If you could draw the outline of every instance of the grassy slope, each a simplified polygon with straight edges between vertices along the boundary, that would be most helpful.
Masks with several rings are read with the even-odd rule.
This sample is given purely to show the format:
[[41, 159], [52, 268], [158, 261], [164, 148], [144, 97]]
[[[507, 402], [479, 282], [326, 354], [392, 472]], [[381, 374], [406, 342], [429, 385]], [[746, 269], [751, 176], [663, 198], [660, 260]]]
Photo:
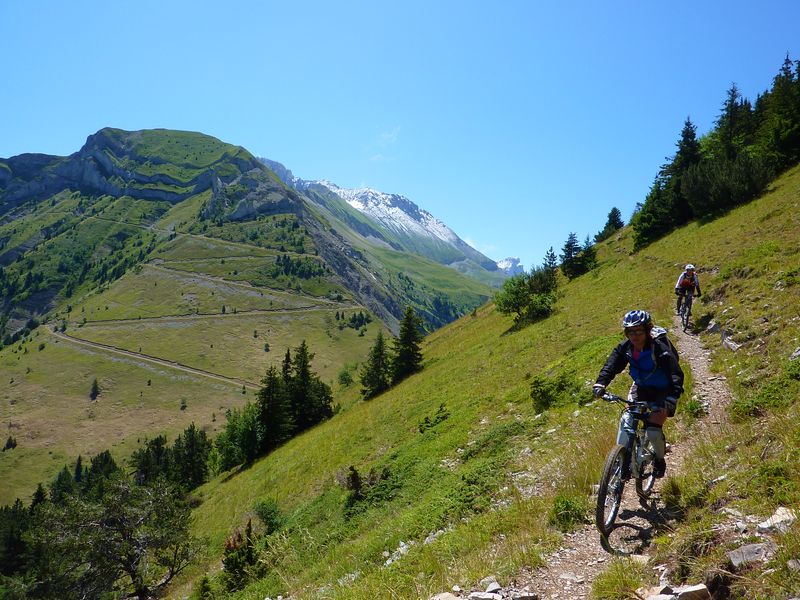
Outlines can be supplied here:
[[[716, 336], [707, 336], [715, 359], [743, 399], [767, 377], [781, 373], [789, 353], [798, 345], [799, 322], [797, 272], [800, 168], [782, 177], [767, 196], [708, 224], [692, 224], [632, 256], [629, 230], [599, 247], [600, 268], [564, 286], [555, 316], [517, 331], [490, 305], [429, 336], [424, 347], [425, 370], [379, 398], [354, 404], [347, 412], [292, 441], [248, 470], [209, 484], [198, 493], [205, 500], [196, 512], [196, 530], [209, 536], [209, 567], [215, 570], [225, 535], [248, 519], [254, 501], [273, 496], [290, 520], [284, 534], [271, 537], [270, 572], [235, 597], [256, 598], [290, 592], [296, 597], [319, 597], [321, 587], [332, 598], [419, 598], [459, 583], [467, 586], [488, 573], [512, 575], [523, 565], [533, 564], [552, 536], [545, 523], [551, 495], [557, 490], [576, 490], [586, 494], [598, 475], [603, 455], [613, 435], [616, 413], [604, 406], [567, 403], [536, 419], [529, 398], [529, 378], [536, 374], [570, 372], [576, 381], [591, 382], [612, 345], [620, 338], [618, 324], [621, 314], [634, 306], [653, 310], [657, 322], [668, 323], [675, 302], [671, 287], [685, 261], [699, 264], [706, 298], [696, 309], [697, 318], [713, 313], [746, 344], [737, 354], [720, 347]], [[389, 467], [395, 487], [385, 500], [348, 519], [342, 511], [346, 493], [334, 480], [352, 464], [365, 474], [372, 468]], [[390, 568], [383, 568], [384, 551], [394, 551], [401, 540], [417, 542], [408, 555]], [[451, 416], [424, 435], [416, 427], [425, 416], [432, 417], [443, 402]], [[527, 472], [530, 486], [543, 494], [542, 499], [524, 500], [513, 488], [525, 486]], [[751, 490], [762, 510], [775, 504], [778, 498]], [[428, 531], [449, 528], [434, 544], [420, 545]], [[797, 387], [788, 386], [785, 404], [795, 411]], [[795, 489], [800, 489], [796, 453], [790, 463]], [[358, 571], [356, 582], [339, 584], [337, 579]], [[619, 393], [627, 387], [627, 376], [614, 383]], [[549, 480], [558, 472], [562, 476], [551, 486]]]

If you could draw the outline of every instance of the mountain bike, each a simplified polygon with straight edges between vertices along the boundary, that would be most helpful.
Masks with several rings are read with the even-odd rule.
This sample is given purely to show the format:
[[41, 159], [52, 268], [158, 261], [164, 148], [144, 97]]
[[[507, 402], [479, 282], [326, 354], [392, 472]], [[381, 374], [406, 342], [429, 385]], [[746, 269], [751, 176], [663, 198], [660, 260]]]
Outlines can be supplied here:
[[685, 333], [689, 326], [689, 319], [691, 315], [691, 311], [693, 300], [694, 294], [690, 291], [684, 295], [683, 300], [679, 314], [680, 316], [683, 329]]
[[655, 456], [653, 447], [645, 432], [647, 420], [652, 413], [646, 402], [633, 401], [606, 392], [601, 399], [610, 402], [619, 402], [627, 405], [626, 409], [636, 421], [636, 433], [630, 436], [627, 446], [617, 444], [608, 454], [600, 481], [597, 498], [596, 515], [596, 526], [602, 535], [607, 536], [619, 512], [625, 484], [630, 477], [634, 480], [637, 494], [644, 501], [651, 495], [656, 479], [652, 468]]

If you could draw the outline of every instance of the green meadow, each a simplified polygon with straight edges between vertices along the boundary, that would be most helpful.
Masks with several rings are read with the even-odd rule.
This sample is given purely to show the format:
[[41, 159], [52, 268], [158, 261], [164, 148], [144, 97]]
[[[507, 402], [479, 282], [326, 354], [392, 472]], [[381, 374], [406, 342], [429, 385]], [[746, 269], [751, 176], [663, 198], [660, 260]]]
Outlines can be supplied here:
[[349, 317], [355, 310], [320, 308], [265, 312], [256, 314], [248, 313], [229, 314], [195, 318], [174, 318], [106, 323], [90, 323], [69, 332], [74, 337], [117, 347], [147, 355], [164, 358], [195, 368], [230, 377], [258, 383], [270, 365], [280, 366], [287, 349], [295, 349], [304, 339], [315, 356], [314, 369], [325, 381], [332, 382], [344, 364], [359, 361], [366, 355], [381, 325], [373, 321], [364, 335], [349, 327], [339, 329], [335, 314], [339, 312]]
[[[590, 386], [611, 348], [621, 340], [620, 317], [634, 307], [652, 311], [657, 322], [671, 328], [674, 305], [673, 285], [685, 262], [698, 264], [705, 296], [696, 304], [695, 320], [716, 368], [727, 377], [737, 396], [731, 411], [732, 425], [718, 439], [704, 440], [685, 473], [672, 473], [665, 484], [666, 496], [684, 508], [675, 533], [655, 539], [662, 560], [685, 560], [685, 576], [701, 577], [711, 558], [685, 557], [698, 531], [709, 531], [721, 517], [711, 506], [743, 506], [766, 519], [777, 504], [800, 502], [800, 457], [797, 453], [800, 376], [788, 357], [800, 344], [800, 287], [798, 283], [800, 167], [781, 177], [766, 195], [713, 221], [688, 225], [638, 253], [632, 253], [631, 231], [625, 229], [598, 247], [599, 268], [570, 282], [562, 280], [556, 313], [549, 318], [518, 328], [489, 304], [428, 336], [424, 344], [425, 370], [371, 401], [358, 401], [356, 386], [338, 392], [337, 399], [347, 409], [241, 472], [228, 473], [196, 490], [195, 531], [207, 540], [208, 556], [172, 595], [185, 596], [198, 574], [217, 571], [226, 537], [253, 518], [255, 503], [274, 498], [285, 520], [284, 528], [260, 541], [261, 572], [247, 588], [224, 597], [252, 600], [291, 594], [293, 598], [424, 598], [458, 585], [468, 589], [489, 573], [506, 580], [537, 564], [562, 536], [553, 506], [565, 498], [588, 510], [590, 493], [614, 437], [618, 410], [590, 399]], [[687, 389], [677, 416], [665, 427], [668, 440], [679, 445], [696, 416], [683, 410], [693, 393], [690, 370], [686, 363]], [[752, 598], [778, 597], [786, 585], [788, 551], [775, 563], [776, 575], [759, 580]], [[351, 501], [343, 483], [350, 467], [375, 476], [365, 500]], [[564, 382], [541, 414], [532, 403], [531, 388]], [[721, 345], [719, 333], [701, 333], [713, 318], [742, 346], [735, 352]], [[407, 555], [387, 566], [386, 561], [402, 542], [411, 545]], [[709, 490], [697, 485], [725, 473], [729, 482]], [[623, 374], [611, 388], [623, 394], [630, 382]], [[759, 455], [771, 468], [757, 467]]]

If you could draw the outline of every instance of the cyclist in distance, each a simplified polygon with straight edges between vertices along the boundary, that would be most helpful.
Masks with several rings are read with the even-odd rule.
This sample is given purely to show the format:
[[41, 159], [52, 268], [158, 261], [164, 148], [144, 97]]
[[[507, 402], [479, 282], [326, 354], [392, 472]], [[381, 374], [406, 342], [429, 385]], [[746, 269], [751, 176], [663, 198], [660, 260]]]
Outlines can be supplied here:
[[694, 264], [687, 264], [684, 270], [679, 277], [675, 285], [675, 294], [677, 295], [676, 314], [680, 314], [681, 304], [687, 293], [691, 293], [697, 297], [701, 297], [701, 293], [699, 281]]
[[[629, 392], [629, 400], [646, 402], [652, 413], [648, 420], [646, 434], [653, 446], [655, 456], [653, 473], [655, 477], [663, 478], [666, 468], [665, 456], [666, 444], [662, 428], [667, 417], [674, 416], [678, 399], [683, 392], [684, 375], [679, 365], [677, 357], [662, 328], [654, 327], [650, 314], [642, 310], [632, 310], [624, 315], [622, 322], [626, 339], [614, 348], [602, 369], [593, 388], [593, 395], [601, 397], [613, 379], [627, 367], [634, 382]], [[626, 446], [630, 435], [635, 435], [636, 421], [626, 409], [621, 417], [617, 443]], [[623, 477], [630, 478], [630, 465], [628, 456], [623, 469]]]

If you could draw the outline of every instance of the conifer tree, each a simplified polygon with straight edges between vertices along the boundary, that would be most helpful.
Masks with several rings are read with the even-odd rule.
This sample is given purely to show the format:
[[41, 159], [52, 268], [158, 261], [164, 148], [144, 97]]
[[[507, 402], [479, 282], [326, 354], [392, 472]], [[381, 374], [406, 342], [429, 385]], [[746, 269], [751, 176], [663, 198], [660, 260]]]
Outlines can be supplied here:
[[616, 231], [624, 226], [624, 222], [622, 218], [620, 210], [616, 207], [613, 207], [608, 215], [606, 224], [603, 228], [595, 237], [595, 242], [600, 242], [608, 238]]
[[562, 272], [567, 278], [571, 279], [581, 274], [581, 271], [578, 256], [581, 250], [576, 233], [570, 232], [561, 252], [561, 266]]
[[390, 361], [382, 331], [379, 330], [366, 362], [363, 366], [360, 375], [360, 381], [362, 385], [361, 395], [365, 399], [369, 399], [380, 394], [389, 388], [390, 382]]
[[423, 338], [422, 327], [422, 321], [416, 314], [413, 308], [408, 306], [401, 321], [399, 335], [393, 342], [393, 348], [394, 354], [391, 361], [391, 379], [393, 386], [410, 375], [422, 369], [422, 354], [420, 350], [420, 344]]
[[98, 396], [100, 392], [99, 385], [97, 379], [95, 378], [92, 383], [89, 396], [91, 400], [95, 400]]
[[275, 366], [270, 366], [262, 382], [262, 386], [257, 395], [257, 402], [259, 409], [259, 418], [262, 434], [262, 452], [269, 452], [290, 438], [295, 428], [290, 401], [286, 387]]
[[65, 465], [50, 485], [50, 497], [51, 501], [57, 504], [63, 503], [67, 496], [74, 494], [76, 490], [75, 482], [71, 473], [67, 466]]
[[84, 479], [84, 469], [82, 463], [82, 458], [80, 454], [77, 459], [75, 467], [73, 476], [74, 480], [77, 485], [81, 485]]
[[288, 388], [296, 430], [302, 431], [332, 416], [332, 393], [329, 387], [321, 381], [317, 375], [311, 371], [310, 364], [314, 355], [310, 352], [304, 339], [300, 346], [296, 348], [291, 367], [292, 376]]
[[206, 432], [196, 427], [193, 421], [175, 441], [170, 451], [171, 463], [171, 480], [186, 490], [192, 490], [205, 482], [208, 474], [208, 457], [213, 443], [208, 438]]

